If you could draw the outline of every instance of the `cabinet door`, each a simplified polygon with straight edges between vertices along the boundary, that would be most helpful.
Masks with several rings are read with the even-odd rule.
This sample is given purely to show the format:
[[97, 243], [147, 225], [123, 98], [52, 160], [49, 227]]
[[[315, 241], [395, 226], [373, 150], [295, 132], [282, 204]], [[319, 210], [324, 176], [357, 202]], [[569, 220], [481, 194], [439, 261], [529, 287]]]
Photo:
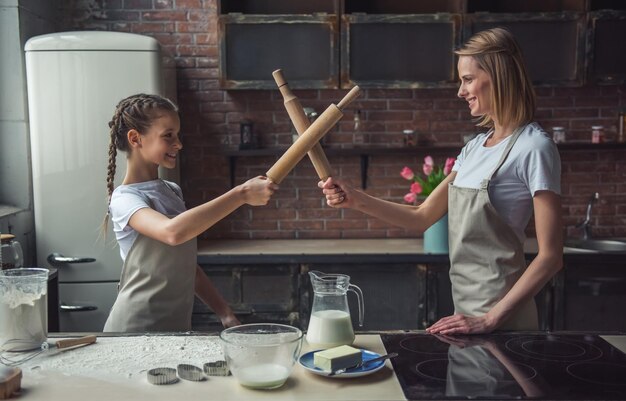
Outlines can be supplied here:
[[341, 49], [341, 84], [343, 88], [350, 88], [356, 84], [362, 87], [381, 88], [411, 88], [456, 86], [455, 57], [452, 50], [459, 45], [461, 14], [442, 14], [398, 15], [389, 14], [379, 15], [351, 14], [342, 16]]
[[585, 14], [577, 12], [564, 12], [560, 13], [544, 13], [494, 14], [488, 13], [466, 14], [464, 32], [464, 40], [469, 39], [473, 34], [486, 29], [497, 27], [506, 27], [511, 31], [519, 43], [523, 53], [528, 72], [535, 85], [551, 86], [555, 85], [568, 86], [579, 86], [583, 84], [585, 49]]
[[[265, 322], [284, 323], [299, 326], [299, 320], [298, 312], [299, 306], [298, 265], [205, 265], [203, 269], [220, 293], [229, 304], [242, 323]], [[222, 327], [218, 317], [202, 302], [196, 297], [192, 319], [192, 326], [194, 330], [209, 331], [220, 330]]]
[[626, 53], [625, 49], [626, 31], [626, 9], [617, 11], [613, 10], [598, 11], [590, 13], [590, 22], [591, 26], [589, 32], [588, 45], [591, 50], [591, 55], [589, 65], [591, 83], [610, 84], [624, 84], [626, 81]]
[[626, 331], [626, 315], [623, 310], [626, 303], [626, 265], [622, 263], [601, 263], [601, 265], [579, 264], [571, 264], [566, 266], [562, 273], [564, 278], [559, 294], [559, 300], [558, 307], [555, 311], [555, 330], [605, 331]]
[[350, 283], [356, 285], [362, 290], [364, 299], [364, 325], [359, 327], [358, 303], [354, 293], [348, 292], [348, 301], [354, 331], [379, 330], [406, 330], [422, 328], [423, 317], [425, 312], [425, 284], [424, 271], [415, 265], [405, 264], [390, 264], [312, 264], [303, 269], [301, 284], [301, 323], [304, 329], [307, 328], [314, 296], [307, 272], [311, 270], [319, 270], [325, 273], [333, 273], [346, 274], [350, 276]]
[[276, 85], [271, 73], [277, 69], [282, 69], [287, 77], [291, 88], [330, 89], [338, 89], [338, 19], [336, 15], [253, 15], [229, 14], [219, 16], [219, 32], [220, 65], [219, 72], [220, 84], [223, 89], [276, 89]]

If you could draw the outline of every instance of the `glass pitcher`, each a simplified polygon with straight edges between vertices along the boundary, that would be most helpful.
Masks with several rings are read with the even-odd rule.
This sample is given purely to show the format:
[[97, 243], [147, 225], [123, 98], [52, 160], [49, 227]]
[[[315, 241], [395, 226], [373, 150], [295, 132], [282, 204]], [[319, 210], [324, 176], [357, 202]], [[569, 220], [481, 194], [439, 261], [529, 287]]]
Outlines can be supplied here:
[[362, 290], [357, 286], [349, 283], [350, 277], [342, 274], [328, 274], [318, 271], [310, 271], [309, 274], [314, 292], [313, 304], [306, 338], [308, 343], [316, 349], [330, 348], [342, 345], [351, 345], [355, 339], [347, 299], [347, 292], [351, 291], [357, 294], [359, 312], [359, 326], [363, 326], [364, 308]]
[[14, 268], [18, 268], [23, 266], [23, 254], [21, 246], [19, 242], [15, 240], [15, 236], [11, 234], [0, 234], [0, 270], [4, 270]]

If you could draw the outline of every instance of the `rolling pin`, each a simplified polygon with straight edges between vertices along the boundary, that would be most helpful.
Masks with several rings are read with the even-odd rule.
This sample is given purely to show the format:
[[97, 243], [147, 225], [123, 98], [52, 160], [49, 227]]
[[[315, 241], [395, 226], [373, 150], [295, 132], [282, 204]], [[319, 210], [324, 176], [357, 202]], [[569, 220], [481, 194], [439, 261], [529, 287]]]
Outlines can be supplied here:
[[337, 105], [331, 104], [289, 148], [285, 152], [267, 172], [266, 176], [273, 182], [279, 185], [286, 176], [297, 164], [319, 141], [343, 116], [342, 110], [359, 95], [360, 91], [359, 87], [355, 85]]
[[[284, 106], [298, 134], [301, 135], [308, 129], [311, 124], [305, 113], [299, 100], [291, 91], [281, 69], [277, 69], [272, 74], [284, 100]], [[308, 153], [310, 159], [320, 179], [324, 181], [332, 175], [332, 169], [328, 160], [320, 144], [318, 142]]]

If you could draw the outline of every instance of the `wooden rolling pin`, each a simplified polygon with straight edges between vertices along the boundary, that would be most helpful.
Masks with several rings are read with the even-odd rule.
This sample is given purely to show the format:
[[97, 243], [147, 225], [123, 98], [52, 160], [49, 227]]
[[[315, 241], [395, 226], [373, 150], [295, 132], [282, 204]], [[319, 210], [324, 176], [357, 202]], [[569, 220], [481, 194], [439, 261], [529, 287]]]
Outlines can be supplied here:
[[[301, 135], [308, 129], [311, 124], [303, 109], [299, 100], [291, 91], [281, 69], [277, 69], [272, 74], [276, 83], [284, 99], [284, 106], [298, 134]], [[310, 159], [320, 179], [324, 181], [332, 175], [332, 169], [328, 160], [320, 144], [316, 143], [308, 153]]]
[[285, 152], [266, 174], [269, 179], [279, 185], [286, 176], [297, 164], [319, 141], [343, 116], [342, 110], [359, 95], [360, 91], [359, 87], [355, 85], [348, 93], [337, 105], [331, 104], [289, 148]]

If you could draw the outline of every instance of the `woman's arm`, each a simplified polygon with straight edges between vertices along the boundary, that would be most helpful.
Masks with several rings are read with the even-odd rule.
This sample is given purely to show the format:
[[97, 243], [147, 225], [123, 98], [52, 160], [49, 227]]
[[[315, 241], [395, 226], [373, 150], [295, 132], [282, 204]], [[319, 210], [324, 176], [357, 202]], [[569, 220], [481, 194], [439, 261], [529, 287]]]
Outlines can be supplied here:
[[242, 324], [235, 316], [229, 305], [223, 298], [200, 266], [197, 266], [195, 278], [195, 294], [210, 308], [215, 312], [220, 319], [224, 327], [226, 328]]
[[234, 188], [222, 195], [208, 202], [188, 210], [172, 218], [166, 216], [150, 208], [143, 208], [134, 213], [129, 221], [129, 225], [139, 233], [172, 246], [181, 244], [197, 236], [244, 204], [249, 204], [254, 206], [265, 205], [269, 200], [278, 186], [264, 177], [256, 177]]
[[470, 317], [459, 314], [442, 318], [426, 330], [431, 333], [451, 334], [484, 333], [491, 332], [511, 316], [518, 306], [534, 297], [544, 286], [563, 266], [563, 249], [561, 207], [561, 200], [560, 196], [550, 191], [538, 191], [533, 199], [535, 218], [535, 225], [539, 250], [537, 255], [523, 274], [505, 296], [485, 315], [478, 317]]
[[391, 224], [410, 229], [416, 229], [420, 232], [424, 231], [448, 212], [448, 184], [454, 180], [457, 172], [452, 172], [426, 199], [423, 203], [417, 206], [404, 205], [384, 200], [371, 196], [341, 180], [336, 180], [331, 177], [325, 182], [321, 182], [317, 185], [323, 190], [329, 206], [337, 208], [352, 208]]

